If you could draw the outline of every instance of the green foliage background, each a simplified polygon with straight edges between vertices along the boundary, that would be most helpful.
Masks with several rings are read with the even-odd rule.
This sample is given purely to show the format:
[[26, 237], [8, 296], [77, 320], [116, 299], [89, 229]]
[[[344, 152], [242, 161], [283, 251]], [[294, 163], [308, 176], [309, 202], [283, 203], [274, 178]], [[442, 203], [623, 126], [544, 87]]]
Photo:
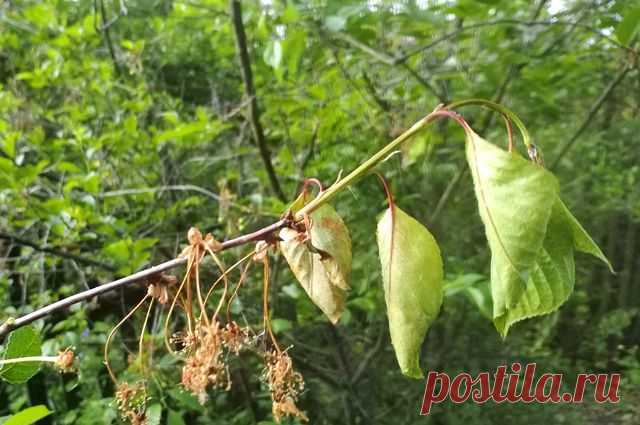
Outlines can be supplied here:
[[[304, 177], [316, 176], [328, 185], [442, 102], [471, 97], [500, 100], [522, 117], [537, 144], [560, 180], [562, 197], [612, 261], [616, 276], [588, 255], [576, 257], [576, 290], [560, 311], [515, 325], [504, 342], [491, 324], [488, 280], [490, 256], [465, 162], [462, 131], [444, 122], [434, 125], [399, 155], [392, 156], [378, 168], [390, 179], [397, 204], [428, 226], [442, 248], [446, 282], [444, 305], [423, 346], [423, 369], [475, 373], [494, 370], [500, 364], [537, 362], [539, 371], [564, 373], [568, 390], [577, 372], [622, 372], [621, 404], [439, 404], [428, 418], [417, 416], [425, 383], [401, 376], [390, 343], [374, 232], [377, 215], [386, 207], [377, 179], [367, 177], [333, 203], [350, 227], [354, 254], [352, 284], [343, 318], [335, 329], [305, 295], [282, 260], [275, 261], [271, 287], [274, 328], [308, 383], [301, 405], [315, 424], [507, 423], [638, 423], [640, 400], [640, 254], [640, 77], [636, 57], [623, 46], [638, 47], [639, 5], [635, 0], [577, 0], [555, 1], [492, 0], [320, 1], [243, 1], [244, 18], [262, 122], [281, 186], [292, 200]], [[287, 206], [273, 194], [251, 132], [227, 1], [211, 0], [129, 0], [121, 17], [119, 1], [18, 0], [0, 3], [0, 237], [0, 312], [2, 318], [20, 315], [75, 292], [174, 257], [185, 243], [187, 229], [194, 225], [223, 239], [270, 224]], [[77, 375], [61, 375], [45, 367], [24, 386], [0, 385], [0, 417], [43, 403], [56, 412], [39, 423], [71, 424], [118, 423], [112, 385], [102, 364], [101, 350], [109, 330], [144, 293], [140, 286], [132, 286], [39, 322], [48, 355], [72, 344], [79, 354]], [[179, 364], [157, 351], [151, 384], [153, 400], [163, 406], [167, 424], [271, 424], [270, 399], [259, 379], [261, 365], [249, 355], [231, 364], [235, 384], [230, 392], [214, 393], [204, 407], [179, 388]], [[142, 317], [135, 318], [117, 338], [111, 361], [124, 378], [139, 373], [128, 354], [135, 351]], [[506, 146], [501, 121], [479, 109], [468, 109], [462, 114], [485, 139]], [[260, 323], [260, 280], [258, 274], [251, 276], [234, 312], [252, 323]], [[105, 265], [87, 264], [8, 241], [11, 234], [41, 246], [91, 258]], [[631, 68], [600, 104], [599, 98], [628, 62]], [[150, 331], [161, 334], [161, 310], [155, 310]], [[224, 254], [229, 263], [244, 250]]]

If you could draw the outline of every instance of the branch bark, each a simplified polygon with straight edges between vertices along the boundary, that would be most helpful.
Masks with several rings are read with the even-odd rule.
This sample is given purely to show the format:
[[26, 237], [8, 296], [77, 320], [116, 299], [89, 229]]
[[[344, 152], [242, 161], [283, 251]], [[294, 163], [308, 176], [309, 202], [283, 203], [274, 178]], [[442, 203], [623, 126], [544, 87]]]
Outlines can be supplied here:
[[[178, 257], [155, 266], [138, 272], [128, 276], [73, 295], [48, 305], [16, 319], [10, 319], [0, 326], [0, 341], [11, 331], [31, 323], [36, 320], [43, 318], [59, 310], [67, 308], [74, 304], [84, 301], [134, 282], [153, 276], [186, 263], [187, 257]], [[286, 218], [280, 220], [257, 231], [222, 242], [221, 251], [249, 243], [272, 238], [273, 234], [282, 228], [291, 225], [292, 218]]]
[[236, 42], [237, 53], [241, 68], [245, 94], [247, 98], [251, 99], [249, 103], [249, 116], [255, 140], [258, 148], [273, 191], [280, 200], [286, 201], [286, 197], [281, 187], [273, 166], [269, 150], [263, 128], [260, 121], [260, 113], [253, 83], [253, 78], [250, 59], [247, 46], [246, 35], [242, 19], [241, 0], [230, 0], [230, 6], [233, 26]]

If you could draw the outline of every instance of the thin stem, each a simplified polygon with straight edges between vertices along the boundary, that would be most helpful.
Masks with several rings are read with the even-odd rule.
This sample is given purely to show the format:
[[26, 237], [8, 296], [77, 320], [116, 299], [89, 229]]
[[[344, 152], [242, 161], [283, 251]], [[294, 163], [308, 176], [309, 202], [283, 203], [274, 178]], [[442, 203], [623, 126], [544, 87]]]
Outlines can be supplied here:
[[141, 370], [144, 376], [145, 373], [145, 363], [143, 359], [143, 346], [145, 330], [146, 330], [151, 311], [154, 304], [155, 298], [151, 296], [151, 300], [144, 319], [140, 336], [139, 341], [139, 347], [138, 358], [140, 362]]
[[[179, 297], [184, 286], [189, 279], [191, 268], [193, 265], [193, 257], [189, 255], [189, 261], [185, 275], [174, 297], [168, 312], [165, 320], [164, 329], [164, 337], [165, 345], [169, 353], [175, 353], [171, 347], [169, 339], [169, 325], [171, 317], [177, 301]], [[186, 305], [182, 306], [187, 314], [187, 307]]]
[[[197, 296], [200, 308], [200, 312], [199, 319], [201, 321], [204, 316], [205, 323], [208, 327], [209, 321], [206, 312], [205, 304], [203, 299], [202, 294], [199, 276], [199, 264], [195, 267], [195, 272], [196, 288]], [[196, 247], [197, 253], [200, 248]]]
[[141, 300], [128, 314], [115, 325], [109, 334], [106, 341], [104, 349], [104, 362], [108, 372], [113, 382], [117, 384], [117, 380], [110, 366], [108, 354], [110, 345], [113, 337], [115, 333], [122, 325], [127, 320], [138, 310], [147, 299], [149, 296], [147, 293]]
[[377, 164], [386, 157], [403, 143], [408, 140], [428, 125], [433, 119], [433, 115], [429, 114], [418, 121], [409, 129], [384, 147], [346, 176], [339, 180], [302, 208], [295, 214], [295, 218], [299, 220], [303, 218], [305, 214], [310, 214], [322, 205], [327, 202], [339, 192], [356, 181]]
[[227, 304], [226, 314], [227, 318], [227, 322], [231, 322], [230, 310], [232, 303], [237, 296], [239, 290], [246, 277], [248, 271], [253, 262], [249, 261], [245, 266], [245, 268], [243, 269], [238, 282]]
[[451, 110], [470, 105], [479, 105], [491, 109], [500, 113], [507, 119], [511, 120], [518, 128], [521, 134], [524, 145], [528, 150], [531, 145], [531, 138], [524, 124], [517, 115], [507, 108], [497, 103], [483, 99], [468, 99], [449, 104], [446, 108], [447, 109]]
[[266, 254], [262, 261], [263, 263], [263, 326], [266, 331], [269, 335], [272, 342], [277, 352], [280, 354], [281, 350], [272, 331], [269, 315], [269, 292], [270, 270], [268, 258]]
[[0, 360], [0, 366], [9, 364], [13, 364], [27, 362], [49, 362], [54, 363], [58, 361], [58, 356], [29, 356], [27, 357], [23, 357], [7, 359]]

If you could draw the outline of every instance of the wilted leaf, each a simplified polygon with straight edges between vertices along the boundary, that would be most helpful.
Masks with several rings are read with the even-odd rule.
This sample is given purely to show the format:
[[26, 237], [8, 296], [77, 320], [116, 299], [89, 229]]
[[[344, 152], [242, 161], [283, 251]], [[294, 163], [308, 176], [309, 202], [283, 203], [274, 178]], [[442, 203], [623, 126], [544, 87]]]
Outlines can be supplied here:
[[6, 420], [3, 425], [28, 425], [32, 424], [49, 415], [54, 412], [49, 411], [47, 407], [43, 405], [39, 405], [27, 408], [17, 413]]
[[466, 146], [467, 160], [471, 169], [479, 209], [492, 255], [491, 260], [491, 275], [492, 295], [494, 303], [494, 318], [506, 314], [507, 310], [516, 306], [526, 286], [544, 240], [551, 211], [558, 194], [558, 183], [553, 175], [541, 167], [524, 159], [518, 154], [505, 151], [487, 142], [469, 130]]
[[419, 365], [419, 355], [427, 330], [438, 315], [443, 297], [443, 267], [439, 248], [434, 238], [424, 226], [394, 205], [387, 210], [378, 222], [377, 235], [386, 304], [392, 343], [403, 375], [420, 379], [423, 375]]
[[512, 324], [524, 319], [549, 313], [555, 310], [566, 301], [573, 290], [575, 280], [574, 249], [589, 253], [599, 258], [612, 268], [605, 256], [560, 200], [557, 181], [550, 172], [516, 154], [505, 151], [487, 142], [471, 131], [467, 135], [467, 159], [471, 169], [481, 217], [484, 224], [492, 255], [491, 262], [491, 283], [494, 325], [504, 338]]
[[[9, 335], [5, 351], [4, 350], [3, 360], [23, 357], [37, 356], [41, 356], [41, 345], [42, 343], [40, 335], [30, 326], [24, 326], [14, 331]], [[13, 363], [4, 365], [0, 371], [0, 377], [10, 383], [15, 384], [24, 383], [34, 375], [39, 370], [40, 362], [21, 362], [19, 363]]]
[[510, 309], [502, 315], [494, 317], [494, 324], [501, 335], [505, 338], [511, 325], [524, 319], [553, 312], [567, 300], [573, 291], [575, 280], [574, 249], [592, 254], [611, 267], [603, 253], [569, 211], [559, 198], [556, 199], [547, 228], [545, 240], [538, 254], [525, 291], [516, 306]]
[[313, 302], [326, 314], [333, 323], [337, 322], [344, 307], [346, 292], [349, 288], [348, 282], [351, 269], [351, 242], [348, 229], [333, 207], [325, 204], [310, 215], [311, 223], [310, 240], [304, 242], [305, 235], [294, 230], [286, 228], [280, 232], [281, 243], [280, 248], [292, 271]]

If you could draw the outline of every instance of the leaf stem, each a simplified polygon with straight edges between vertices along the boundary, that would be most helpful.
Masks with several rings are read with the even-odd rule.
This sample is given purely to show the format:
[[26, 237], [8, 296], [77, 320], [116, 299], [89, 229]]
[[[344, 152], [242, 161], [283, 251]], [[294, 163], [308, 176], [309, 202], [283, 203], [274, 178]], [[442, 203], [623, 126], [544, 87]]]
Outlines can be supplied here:
[[338, 180], [331, 186], [298, 211], [295, 215], [295, 219], [298, 220], [311, 213], [335, 196], [338, 192], [351, 185], [403, 143], [415, 135], [433, 121], [433, 112], [418, 121], [410, 128], [388, 144], [342, 179]]
[[0, 366], [9, 364], [13, 364], [27, 362], [47, 362], [56, 363], [58, 360], [58, 356], [26, 356], [28, 357], [23, 357], [6, 359], [0, 360]]
[[525, 146], [528, 150], [532, 144], [530, 136], [524, 124], [514, 112], [500, 104], [484, 99], [469, 99], [455, 102], [454, 102], [446, 106], [446, 109], [451, 110], [470, 105], [479, 105], [493, 110], [503, 115], [505, 119], [514, 123], [520, 132]]

